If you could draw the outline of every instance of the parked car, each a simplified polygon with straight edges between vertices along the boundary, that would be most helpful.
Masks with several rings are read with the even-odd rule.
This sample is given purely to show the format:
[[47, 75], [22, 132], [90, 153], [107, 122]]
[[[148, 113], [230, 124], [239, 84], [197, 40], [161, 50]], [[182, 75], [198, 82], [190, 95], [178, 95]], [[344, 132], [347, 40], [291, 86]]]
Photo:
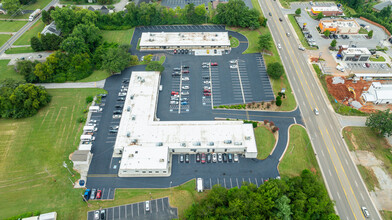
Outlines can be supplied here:
[[100, 212], [98, 210], [94, 212], [94, 218], [95, 220], [99, 220], [100, 216]]
[[182, 77], [182, 79], [180, 80], [185, 81], [189, 81], [189, 77]]
[[218, 63], [214, 62], [215, 63], [211, 63], [211, 66], [218, 66]]
[[173, 71], [181, 71], [181, 68], [175, 67], [177, 68], [173, 68]]
[[117, 133], [119, 131], [115, 129], [111, 129], [110, 128], [109, 133]]
[[118, 109], [122, 109], [123, 107], [123, 105], [119, 104], [115, 105], [115, 108]]
[[233, 156], [230, 152], [228, 155], [228, 161], [231, 162], [232, 162], [233, 158]]
[[200, 162], [200, 153], [197, 153], [196, 156], [196, 162]]
[[92, 189], [91, 191], [90, 200], [91, 200], [95, 199], [96, 189]]
[[230, 68], [233, 69], [238, 68], [238, 66], [236, 65], [230, 65]]
[[201, 163], [204, 163], [202, 164], [206, 163], [206, 157], [205, 153], [202, 153], [201, 156]]
[[209, 68], [209, 65], [202, 65], [203, 70], [204, 69]]
[[179, 102], [177, 101], [170, 101], [170, 105], [178, 105]]
[[184, 161], [184, 155], [182, 153], [180, 156], [180, 162], [183, 163]]
[[203, 93], [203, 96], [211, 96], [211, 93]]
[[96, 199], [101, 199], [102, 194], [102, 190], [97, 190], [96, 197]]
[[204, 89], [203, 92], [206, 93], [211, 93], [211, 90], [207, 89]]
[[125, 97], [119, 97], [118, 96], [117, 101], [125, 101]]
[[222, 156], [223, 160], [223, 162], [227, 162], [227, 154], [225, 152]]
[[181, 98], [181, 101], [188, 101], [190, 99], [186, 97], [183, 98]]
[[182, 73], [187, 74], [185, 73], [189, 73], [189, 70], [183, 70]]
[[238, 154], [234, 154], [234, 162], [238, 162], [239, 158]]
[[174, 54], [177, 54], [177, 50], [175, 48], [173, 51]]
[[86, 189], [85, 193], [84, 194], [84, 201], [86, 201], [90, 199], [91, 191], [91, 189]]
[[189, 86], [182, 86], [182, 89], [185, 90], [189, 90]]
[[172, 77], [176, 77], [182, 75], [179, 73], [174, 72], [173, 74], [172, 72]]
[[222, 162], [222, 153], [219, 153], [218, 156], [218, 162]]
[[103, 210], [101, 210], [100, 214], [101, 220], [105, 220], [106, 218], [106, 212], [103, 208]]
[[189, 92], [187, 91], [183, 91], [185, 92], [181, 92], [181, 95], [189, 95]]
[[212, 156], [209, 152], [207, 155], [207, 163], [211, 163], [212, 157]]
[[217, 155], [218, 154], [214, 153], [212, 155], [212, 162], [215, 163], [217, 162]]
[[185, 154], [185, 162], [188, 163], [189, 163], [189, 154]]
[[150, 201], [146, 201], [145, 204], [145, 209], [147, 212], [150, 211]]
[[122, 114], [122, 110], [116, 109], [118, 110], [114, 110], [113, 113], [114, 114]]
[[189, 69], [189, 66], [185, 65], [183, 65], [182, 68], [185, 69]]
[[203, 81], [203, 84], [210, 84], [212, 82], [210, 81]]
[[118, 130], [119, 126], [111, 126], [110, 129], [117, 130]]
[[171, 95], [178, 95], [180, 93], [173, 91], [172, 90]]
[[[94, 120], [92, 119], [88, 122], [93, 124], [97, 123], [97, 120]], [[384, 64], [383, 63], [383, 65], [384, 65]]]
[[203, 89], [211, 90], [210, 89], [212, 88], [208, 86], [204, 86]]
[[181, 105], [188, 105], [188, 102], [187, 101], [183, 101], [182, 100]]
[[177, 96], [171, 96], [171, 101], [178, 101], [179, 99], [179, 97]]

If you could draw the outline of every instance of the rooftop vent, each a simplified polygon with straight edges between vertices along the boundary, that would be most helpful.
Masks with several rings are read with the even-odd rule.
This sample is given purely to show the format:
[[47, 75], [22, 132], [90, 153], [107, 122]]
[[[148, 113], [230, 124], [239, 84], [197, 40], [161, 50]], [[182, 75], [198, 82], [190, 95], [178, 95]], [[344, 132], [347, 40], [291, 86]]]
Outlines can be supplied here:
[[199, 142], [194, 142], [193, 145], [196, 146], [201, 146], [201, 143]]
[[183, 142], [179, 144], [181, 145], [179, 146], [186, 147], [186, 143], [184, 142]]
[[127, 132], [127, 137], [129, 138], [131, 134], [130, 132]]
[[159, 142], [155, 144], [157, 145], [155, 146], [163, 146], [163, 142]]
[[242, 145], [242, 142], [234, 142], [234, 145]]
[[231, 144], [233, 142], [230, 140], [225, 140], [224, 143], [227, 144]]
[[160, 159], [159, 162], [164, 162], [165, 160], [164, 159]]
[[131, 101], [132, 100], [134, 99], [134, 95], [133, 93], [130, 97]]
[[252, 138], [249, 136], [245, 136], [245, 140], [250, 140]]
[[134, 154], [129, 154], [129, 158], [133, 158], [134, 156]]
[[137, 143], [137, 139], [132, 139], [131, 142], [132, 144], [136, 144]]
[[214, 142], [210, 142], [209, 141], [208, 146], [214, 146]]
[[129, 105], [127, 108], [128, 113], [129, 111], [130, 113], [131, 108]]
[[132, 120], [135, 120], [136, 116], [134, 115], [131, 116]]

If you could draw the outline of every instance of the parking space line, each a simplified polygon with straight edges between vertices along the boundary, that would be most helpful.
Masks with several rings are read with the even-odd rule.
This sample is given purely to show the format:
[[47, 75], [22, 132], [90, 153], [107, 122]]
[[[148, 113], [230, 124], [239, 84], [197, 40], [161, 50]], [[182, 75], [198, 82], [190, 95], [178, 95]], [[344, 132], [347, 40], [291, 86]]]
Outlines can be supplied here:
[[237, 187], [240, 188], [238, 181], [238, 177], [237, 179], [236, 177]]
[[249, 183], [251, 183], [250, 177], [249, 179]]
[[255, 179], [255, 180], [257, 187], [259, 186], [256, 178]]
[[162, 206], [164, 212], [164, 199], [162, 197], [161, 202], [162, 200]]
[[131, 204], [131, 214], [133, 218], [133, 204]]
[[227, 188], [225, 180], [225, 178], [223, 179], [224, 181], [225, 188]]
[[109, 199], [110, 191], [111, 188], [109, 188], [108, 193], [107, 199]]
[[157, 200], [155, 200], [156, 202], [156, 211], [158, 214], [158, 204]]
[[210, 189], [212, 189], [212, 185], [211, 178], [210, 179]]
[[114, 219], [114, 207], [110, 209], [112, 209], [112, 219]]
[[119, 213], [119, 219], [121, 219], [121, 215], [120, 211], [122, 206], [120, 206], [118, 207]]
[[138, 217], [140, 214], [139, 210], [140, 210], [139, 204], [141, 203], [137, 203], [138, 205]]
[[231, 188], [233, 188], [232, 181], [230, 177], [230, 182]]

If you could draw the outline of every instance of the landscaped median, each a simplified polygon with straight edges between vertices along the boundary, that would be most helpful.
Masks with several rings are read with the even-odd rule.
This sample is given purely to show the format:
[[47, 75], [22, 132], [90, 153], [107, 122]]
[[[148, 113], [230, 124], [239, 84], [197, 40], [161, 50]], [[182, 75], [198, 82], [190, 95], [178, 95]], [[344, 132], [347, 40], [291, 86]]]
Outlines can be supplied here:
[[266, 125], [261, 125], [254, 129], [255, 138], [256, 140], [257, 150], [258, 152], [257, 159], [261, 160], [265, 159], [271, 154], [274, 147], [277, 141], [277, 132], [273, 133], [271, 129], [274, 126], [268, 122], [267, 123]]

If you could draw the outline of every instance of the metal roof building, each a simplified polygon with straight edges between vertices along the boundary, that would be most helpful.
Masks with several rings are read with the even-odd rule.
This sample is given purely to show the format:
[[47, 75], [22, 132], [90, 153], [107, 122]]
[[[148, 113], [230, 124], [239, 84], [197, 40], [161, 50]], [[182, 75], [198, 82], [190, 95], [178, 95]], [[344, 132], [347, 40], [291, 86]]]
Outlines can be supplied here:
[[378, 104], [388, 104], [392, 103], [392, 84], [382, 84], [379, 82], [373, 82], [371, 86], [369, 87], [368, 91], [364, 92], [361, 96], [365, 102], [372, 102], [377, 105]]

